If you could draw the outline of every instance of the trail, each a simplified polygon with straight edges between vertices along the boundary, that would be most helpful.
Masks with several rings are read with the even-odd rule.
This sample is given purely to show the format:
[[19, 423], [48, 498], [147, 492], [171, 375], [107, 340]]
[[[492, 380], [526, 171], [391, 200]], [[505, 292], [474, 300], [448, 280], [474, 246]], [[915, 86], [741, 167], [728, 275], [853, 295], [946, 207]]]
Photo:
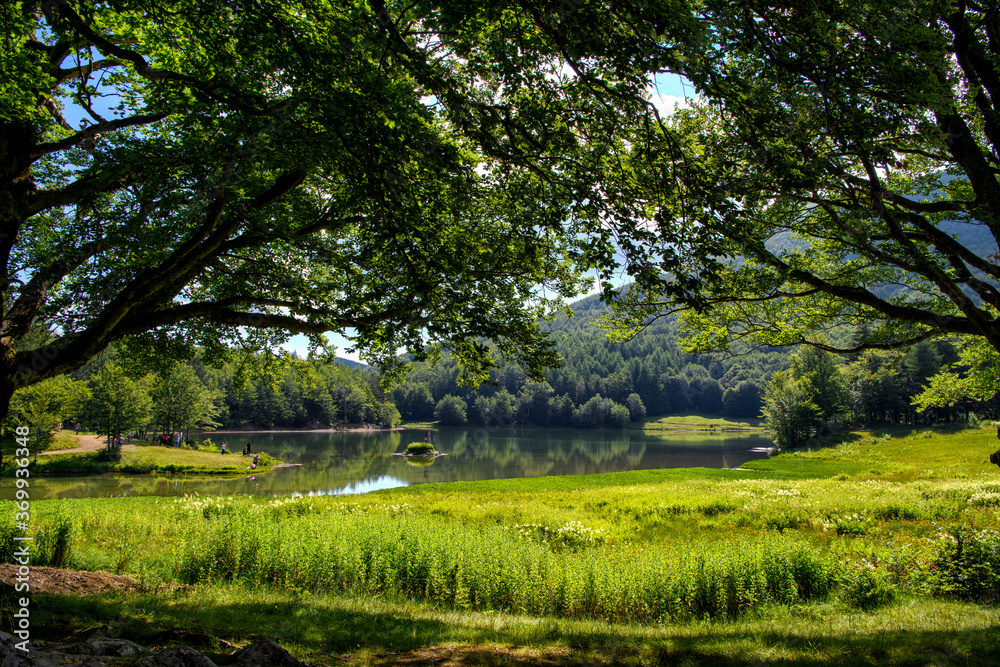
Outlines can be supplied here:
[[[80, 445], [73, 448], [54, 450], [39, 452], [39, 456], [55, 454], [74, 453], [97, 451], [106, 448], [107, 444], [107, 439], [103, 436], [84, 434], [75, 435], [71, 433], [65, 434], [72, 438], [76, 438]], [[134, 445], [122, 445], [122, 451], [132, 451], [138, 448]]]

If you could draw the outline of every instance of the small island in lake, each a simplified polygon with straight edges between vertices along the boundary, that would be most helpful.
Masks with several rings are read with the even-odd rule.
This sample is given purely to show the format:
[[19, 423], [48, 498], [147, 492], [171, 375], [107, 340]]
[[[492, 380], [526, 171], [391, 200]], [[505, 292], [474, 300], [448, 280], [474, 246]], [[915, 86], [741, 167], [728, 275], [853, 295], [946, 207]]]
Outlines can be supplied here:
[[404, 452], [393, 454], [396, 456], [417, 457], [426, 458], [434, 458], [447, 455], [437, 451], [429, 441], [424, 442], [414, 442], [409, 444]]

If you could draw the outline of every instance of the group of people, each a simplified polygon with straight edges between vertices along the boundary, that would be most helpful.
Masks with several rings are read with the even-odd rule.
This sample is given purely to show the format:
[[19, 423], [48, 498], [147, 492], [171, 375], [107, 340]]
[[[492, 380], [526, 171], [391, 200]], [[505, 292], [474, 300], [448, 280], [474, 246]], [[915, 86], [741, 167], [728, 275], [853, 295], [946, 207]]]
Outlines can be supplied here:
[[[170, 445], [171, 439], [169, 434], [164, 434], [159, 438], [161, 445], [169, 447]], [[176, 439], [174, 447], [179, 448], [181, 445], [181, 435], [178, 431], [176, 434]]]
[[[250, 441], [248, 441], [243, 449], [242, 456], [250, 456], [252, 453], [252, 445]], [[247, 469], [256, 469], [259, 459], [260, 453], [253, 455], [252, 463]], [[222, 455], [229, 453], [225, 442], [221, 442], [221, 451]]]
[[[245, 446], [242, 453], [243, 456], [249, 456], [252, 452], [252, 446], [250, 441], [248, 441]], [[221, 452], [223, 455], [228, 453], [227, 446], [225, 442], [221, 442]]]

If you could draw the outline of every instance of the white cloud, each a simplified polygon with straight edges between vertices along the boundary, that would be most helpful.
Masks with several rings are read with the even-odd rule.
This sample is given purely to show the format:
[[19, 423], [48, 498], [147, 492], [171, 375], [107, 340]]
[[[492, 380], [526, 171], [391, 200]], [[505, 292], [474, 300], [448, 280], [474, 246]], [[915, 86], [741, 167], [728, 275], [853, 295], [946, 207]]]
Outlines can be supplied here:
[[650, 96], [650, 100], [661, 116], [671, 115], [677, 108], [691, 108], [692, 104], [692, 100], [688, 97], [673, 95], [662, 95], [652, 92]]

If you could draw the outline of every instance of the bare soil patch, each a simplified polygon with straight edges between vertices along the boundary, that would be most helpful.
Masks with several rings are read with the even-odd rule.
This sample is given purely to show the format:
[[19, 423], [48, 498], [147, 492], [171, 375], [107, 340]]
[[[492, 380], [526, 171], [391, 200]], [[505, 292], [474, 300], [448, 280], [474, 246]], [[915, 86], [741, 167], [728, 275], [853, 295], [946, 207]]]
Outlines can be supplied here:
[[[72, 595], [90, 595], [113, 591], [121, 591], [125, 592], [137, 589], [141, 586], [130, 577], [102, 572], [77, 571], [46, 567], [30, 567], [30, 588], [32, 593], [52, 593]], [[0, 584], [14, 586], [18, 565], [2, 564], [0, 568]]]

